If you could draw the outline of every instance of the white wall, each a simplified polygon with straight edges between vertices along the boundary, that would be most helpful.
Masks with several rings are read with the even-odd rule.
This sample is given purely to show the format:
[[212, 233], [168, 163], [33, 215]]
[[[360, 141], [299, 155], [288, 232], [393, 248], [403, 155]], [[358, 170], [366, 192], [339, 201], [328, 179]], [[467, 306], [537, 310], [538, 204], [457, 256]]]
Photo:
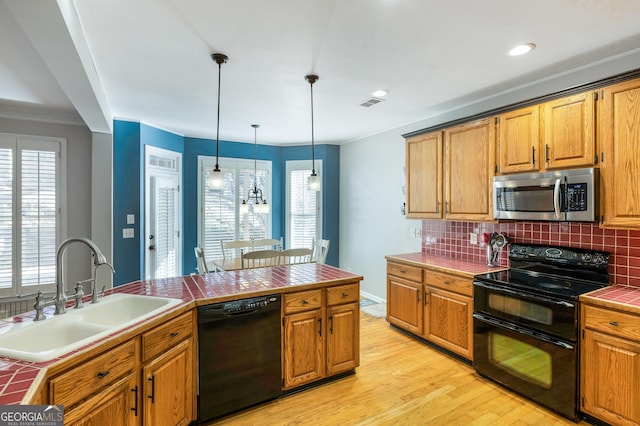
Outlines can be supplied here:
[[[5, 118], [0, 117], [0, 132], [29, 135], [65, 138], [67, 142], [67, 163], [68, 167], [67, 180], [67, 236], [79, 236], [91, 238], [91, 184], [92, 180], [91, 171], [91, 133], [86, 126], [67, 125]], [[67, 289], [73, 289], [76, 281], [91, 277], [91, 260], [89, 251], [84, 245], [74, 244], [67, 249], [66, 273], [67, 277]]]
[[522, 86], [511, 91], [497, 94], [476, 103], [454, 107], [416, 123], [404, 126], [376, 135], [341, 145], [340, 220], [340, 267], [364, 276], [361, 288], [362, 292], [386, 300], [386, 270], [385, 255], [421, 251], [421, 241], [410, 236], [411, 227], [421, 227], [421, 221], [408, 219], [400, 215], [400, 206], [404, 200], [401, 189], [404, 184], [405, 142], [401, 135], [407, 133], [497, 108], [599, 80], [639, 68], [640, 62], [640, 50], [588, 66], [560, 73], [553, 77]]

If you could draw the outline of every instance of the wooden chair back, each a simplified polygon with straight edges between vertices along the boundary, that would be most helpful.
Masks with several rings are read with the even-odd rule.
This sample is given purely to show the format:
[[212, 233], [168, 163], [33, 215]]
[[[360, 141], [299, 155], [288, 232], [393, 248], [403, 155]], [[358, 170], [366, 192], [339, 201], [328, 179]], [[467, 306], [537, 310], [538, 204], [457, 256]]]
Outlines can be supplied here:
[[197, 263], [197, 271], [201, 274], [209, 273], [209, 271], [208, 266], [207, 266], [203, 248], [199, 246], [195, 247], [194, 248], [194, 252], [196, 257]]
[[305, 263], [311, 263], [313, 254], [313, 249], [309, 248], [294, 248], [292, 249], [287, 249], [282, 251], [280, 257], [280, 265], [300, 264]]
[[278, 250], [282, 250], [283, 244], [282, 238], [278, 240], [276, 239], [264, 238], [266, 239], [257, 239], [253, 240], [253, 245], [252, 249], [255, 250], [274, 249]]
[[260, 268], [263, 267], [276, 266], [279, 264], [280, 256], [280, 250], [258, 250], [252, 251], [245, 253], [242, 249], [241, 254], [241, 261], [242, 269]]
[[223, 258], [230, 257], [238, 257], [238, 251], [242, 251], [244, 249], [253, 249], [253, 240], [234, 240], [226, 241], [220, 240], [222, 253]]
[[322, 239], [314, 244], [314, 250], [315, 262], [323, 264], [325, 263], [330, 244], [330, 240]]

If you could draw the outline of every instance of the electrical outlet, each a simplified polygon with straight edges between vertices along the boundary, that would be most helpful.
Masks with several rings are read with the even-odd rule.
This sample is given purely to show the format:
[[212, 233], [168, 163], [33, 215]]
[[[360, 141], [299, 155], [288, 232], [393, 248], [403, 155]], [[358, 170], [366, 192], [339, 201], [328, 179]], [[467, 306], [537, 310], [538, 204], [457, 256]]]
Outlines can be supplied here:
[[475, 233], [470, 233], [470, 243], [476, 245], [478, 244], [478, 235]]
[[411, 228], [410, 232], [410, 236], [414, 238], [416, 237], [416, 228]]
[[416, 228], [416, 238], [421, 238], [422, 236], [421, 228]]

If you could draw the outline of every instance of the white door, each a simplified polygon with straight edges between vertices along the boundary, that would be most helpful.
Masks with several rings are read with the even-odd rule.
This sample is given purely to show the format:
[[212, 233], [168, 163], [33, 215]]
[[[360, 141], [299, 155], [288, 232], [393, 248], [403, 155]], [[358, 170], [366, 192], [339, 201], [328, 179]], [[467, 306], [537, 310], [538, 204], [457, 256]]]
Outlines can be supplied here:
[[173, 277], [182, 275], [182, 261], [180, 190], [181, 175], [179, 171], [180, 154], [155, 148], [147, 147], [146, 185], [145, 208], [145, 279], [155, 279]]

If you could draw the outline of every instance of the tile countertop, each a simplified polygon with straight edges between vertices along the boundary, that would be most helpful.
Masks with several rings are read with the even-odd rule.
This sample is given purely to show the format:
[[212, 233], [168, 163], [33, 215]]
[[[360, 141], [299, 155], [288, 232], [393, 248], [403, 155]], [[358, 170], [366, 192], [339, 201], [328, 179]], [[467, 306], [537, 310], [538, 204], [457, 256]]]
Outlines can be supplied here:
[[613, 285], [581, 295], [579, 301], [585, 302], [632, 313], [640, 315], [640, 288], [636, 287], [619, 285]]
[[[27, 403], [31, 400], [30, 390], [32, 384], [45, 378], [47, 367], [81, 351], [85, 350], [160, 316], [189, 304], [196, 306], [246, 297], [258, 296], [274, 293], [285, 293], [299, 290], [300, 287], [309, 288], [337, 285], [354, 280], [362, 280], [363, 277], [328, 265], [310, 263], [308, 264], [279, 266], [275, 267], [213, 273], [204, 275], [195, 275], [155, 280], [137, 281], [117, 287], [106, 292], [107, 296], [113, 293], [123, 293], [178, 298], [182, 299], [183, 303], [162, 313], [126, 328], [53, 360], [39, 363], [0, 357], [0, 405]], [[36, 312], [32, 311], [9, 319], [0, 320], [0, 327], [8, 326], [14, 322], [32, 321]], [[53, 313], [53, 307], [45, 308], [45, 316], [50, 317]]]
[[414, 253], [391, 255], [386, 256], [386, 260], [396, 261], [421, 267], [427, 267], [449, 273], [455, 273], [471, 277], [475, 275], [509, 269], [506, 267], [490, 267], [483, 263], [474, 262], [441, 256], [428, 255], [420, 252]]

